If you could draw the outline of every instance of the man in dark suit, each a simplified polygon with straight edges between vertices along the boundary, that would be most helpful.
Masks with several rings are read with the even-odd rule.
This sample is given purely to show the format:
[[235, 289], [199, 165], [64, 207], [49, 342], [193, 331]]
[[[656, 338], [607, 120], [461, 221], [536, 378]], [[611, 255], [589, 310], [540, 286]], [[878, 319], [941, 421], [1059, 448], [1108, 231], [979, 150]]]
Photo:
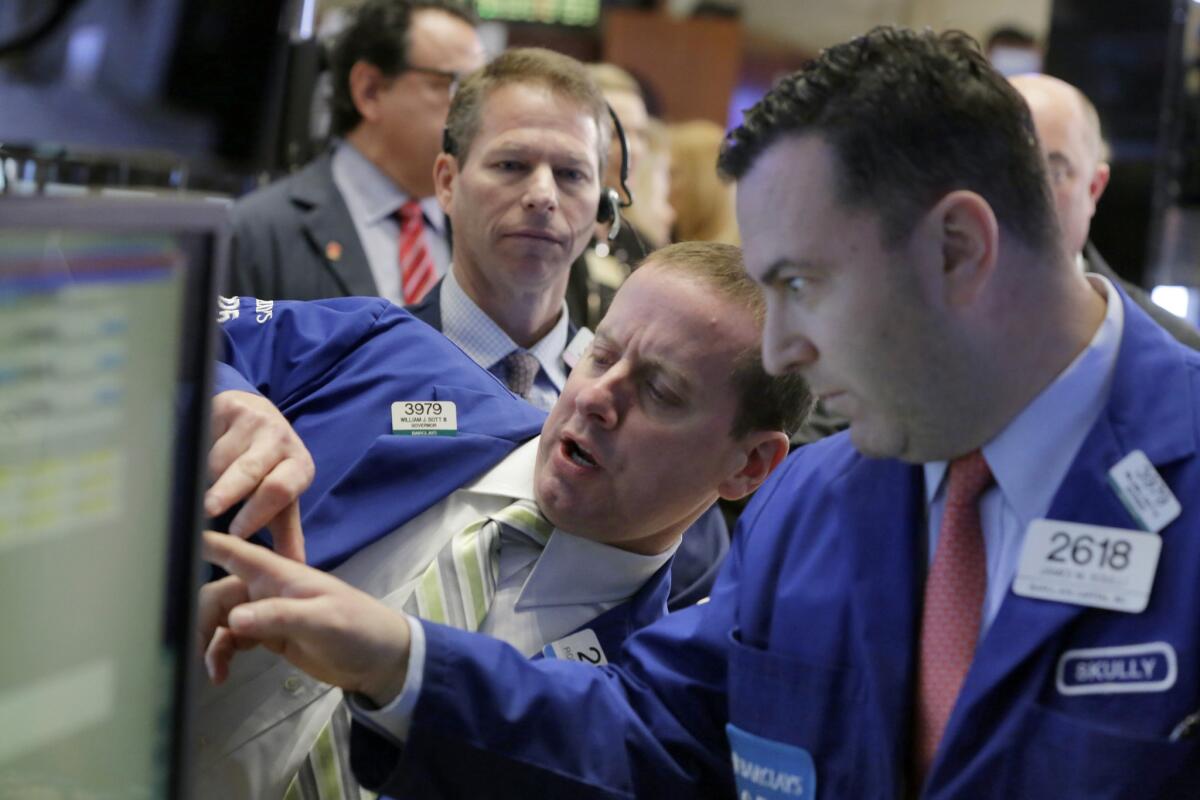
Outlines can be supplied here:
[[1111, 268], [1088, 238], [1090, 223], [1097, 204], [1108, 183], [1110, 171], [1098, 115], [1093, 105], [1083, 93], [1075, 87], [1054, 77], [1038, 74], [1016, 76], [1010, 81], [1024, 98], [1030, 109], [1042, 149], [1047, 159], [1055, 203], [1065, 245], [1086, 271], [1100, 274], [1120, 285], [1133, 300], [1177, 340], [1195, 349], [1200, 349], [1200, 331], [1185, 321], [1155, 304], [1143, 289], [1123, 279]]
[[331, 128], [338, 141], [332, 150], [293, 175], [244, 197], [234, 208], [234, 251], [228, 293], [275, 299], [313, 299], [350, 295], [378, 295], [399, 303], [418, 301], [450, 262], [447, 223], [433, 194], [432, 165], [439, 149], [450, 98], [459, 77], [484, 63], [484, 48], [475, 31], [475, 16], [454, 0], [368, 0], [338, 38], [332, 55], [333, 91]]

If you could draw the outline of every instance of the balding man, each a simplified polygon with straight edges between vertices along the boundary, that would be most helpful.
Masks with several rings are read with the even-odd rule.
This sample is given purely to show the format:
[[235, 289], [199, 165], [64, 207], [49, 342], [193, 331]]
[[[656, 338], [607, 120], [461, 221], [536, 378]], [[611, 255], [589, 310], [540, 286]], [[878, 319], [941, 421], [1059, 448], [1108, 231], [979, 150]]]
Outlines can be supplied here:
[[1110, 176], [1107, 147], [1103, 139], [1099, 117], [1095, 107], [1079, 89], [1057, 78], [1040, 74], [1027, 74], [1009, 79], [1029, 106], [1042, 149], [1046, 157], [1053, 196], [1064, 243], [1086, 271], [1098, 273], [1121, 285], [1134, 301], [1178, 340], [1194, 349], [1200, 349], [1200, 331], [1155, 304], [1144, 290], [1118, 276], [1088, 239], [1090, 224], [1098, 202], [1108, 184]]

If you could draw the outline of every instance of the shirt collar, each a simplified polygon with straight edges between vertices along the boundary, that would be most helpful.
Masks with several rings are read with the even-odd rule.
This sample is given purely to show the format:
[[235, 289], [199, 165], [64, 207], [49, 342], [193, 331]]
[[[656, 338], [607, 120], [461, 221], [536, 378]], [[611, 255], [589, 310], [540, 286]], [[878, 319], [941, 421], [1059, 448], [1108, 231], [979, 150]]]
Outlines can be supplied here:
[[[463, 290], [451, 268], [442, 283], [440, 296], [443, 332], [477, 363], [490, 369], [519, 346]], [[528, 349], [557, 390], [561, 392], [566, 380], [566, 368], [561, 355], [566, 348], [569, 322], [567, 306], [564, 299], [558, 321], [545, 336]]]
[[515, 500], [535, 500], [533, 488], [533, 479], [540, 434], [520, 445], [491, 469], [471, 483], [464, 486], [462, 490], [483, 494], [511, 498]]
[[654, 555], [643, 555], [570, 534], [556, 528], [525, 582], [515, 607], [519, 611], [540, 607], [624, 601], [635, 594], [674, 554], [679, 545], [679, 540], [665, 552]]
[[[580, 537], [556, 528], [522, 588], [516, 607], [520, 611], [535, 607], [623, 601], [632, 596], [671, 558], [680, 542], [661, 554], [646, 556]], [[521, 445], [497, 465], [463, 489], [469, 491], [518, 499], [534, 500], [533, 477], [540, 435]]]
[[[1088, 273], [1087, 278], [1095, 290], [1106, 297], [1106, 315], [1089, 343], [1064, 370], [995, 437], [982, 448], [983, 454], [1005, 499], [1018, 516], [1022, 529], [1035, 519], [1044, 517], [1077, 452], [1107, 403], [1124, 323], [1124, 309], [1118, 292], [1105, 277]], [[925, 463], [924, 470], [927, 503], [933, 503], [941, 492], [948, 461]]]
[[[342, 193], [352, 217], [373, 225], [391, 217], [399, 207], [411, 197], [350, 143], [343, 140], [335, 148], [331, 166], [338, 188]], [[426, 223], [441, 234], [445, 228], [445, 216], [436, 197], [426, 197], [419, 201]]]

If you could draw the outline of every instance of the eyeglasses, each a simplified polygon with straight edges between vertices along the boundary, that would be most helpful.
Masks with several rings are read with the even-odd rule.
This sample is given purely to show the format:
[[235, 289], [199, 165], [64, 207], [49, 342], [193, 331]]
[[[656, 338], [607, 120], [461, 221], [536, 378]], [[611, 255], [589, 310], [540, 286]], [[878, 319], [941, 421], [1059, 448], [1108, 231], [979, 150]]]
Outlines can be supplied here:
[[433, 68], [410, 65], [404, 65], [399, 71], [409, 71], [434, 76], [442, 79], [448, 81], [448, 93], [451, 100], [456, 93], [462, 77], [459, 72], [443, 70]]

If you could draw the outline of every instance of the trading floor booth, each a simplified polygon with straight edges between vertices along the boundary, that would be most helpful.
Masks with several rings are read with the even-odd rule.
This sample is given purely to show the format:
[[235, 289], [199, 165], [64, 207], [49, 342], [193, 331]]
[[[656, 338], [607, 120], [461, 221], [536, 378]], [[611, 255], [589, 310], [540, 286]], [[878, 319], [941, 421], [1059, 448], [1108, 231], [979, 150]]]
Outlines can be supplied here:
[[0, 798], [182, 798], [188, 689], [197, 662], [192, 628], [217, 280], [226, 245], [226, 208], [206, 201], [0, 197]]

